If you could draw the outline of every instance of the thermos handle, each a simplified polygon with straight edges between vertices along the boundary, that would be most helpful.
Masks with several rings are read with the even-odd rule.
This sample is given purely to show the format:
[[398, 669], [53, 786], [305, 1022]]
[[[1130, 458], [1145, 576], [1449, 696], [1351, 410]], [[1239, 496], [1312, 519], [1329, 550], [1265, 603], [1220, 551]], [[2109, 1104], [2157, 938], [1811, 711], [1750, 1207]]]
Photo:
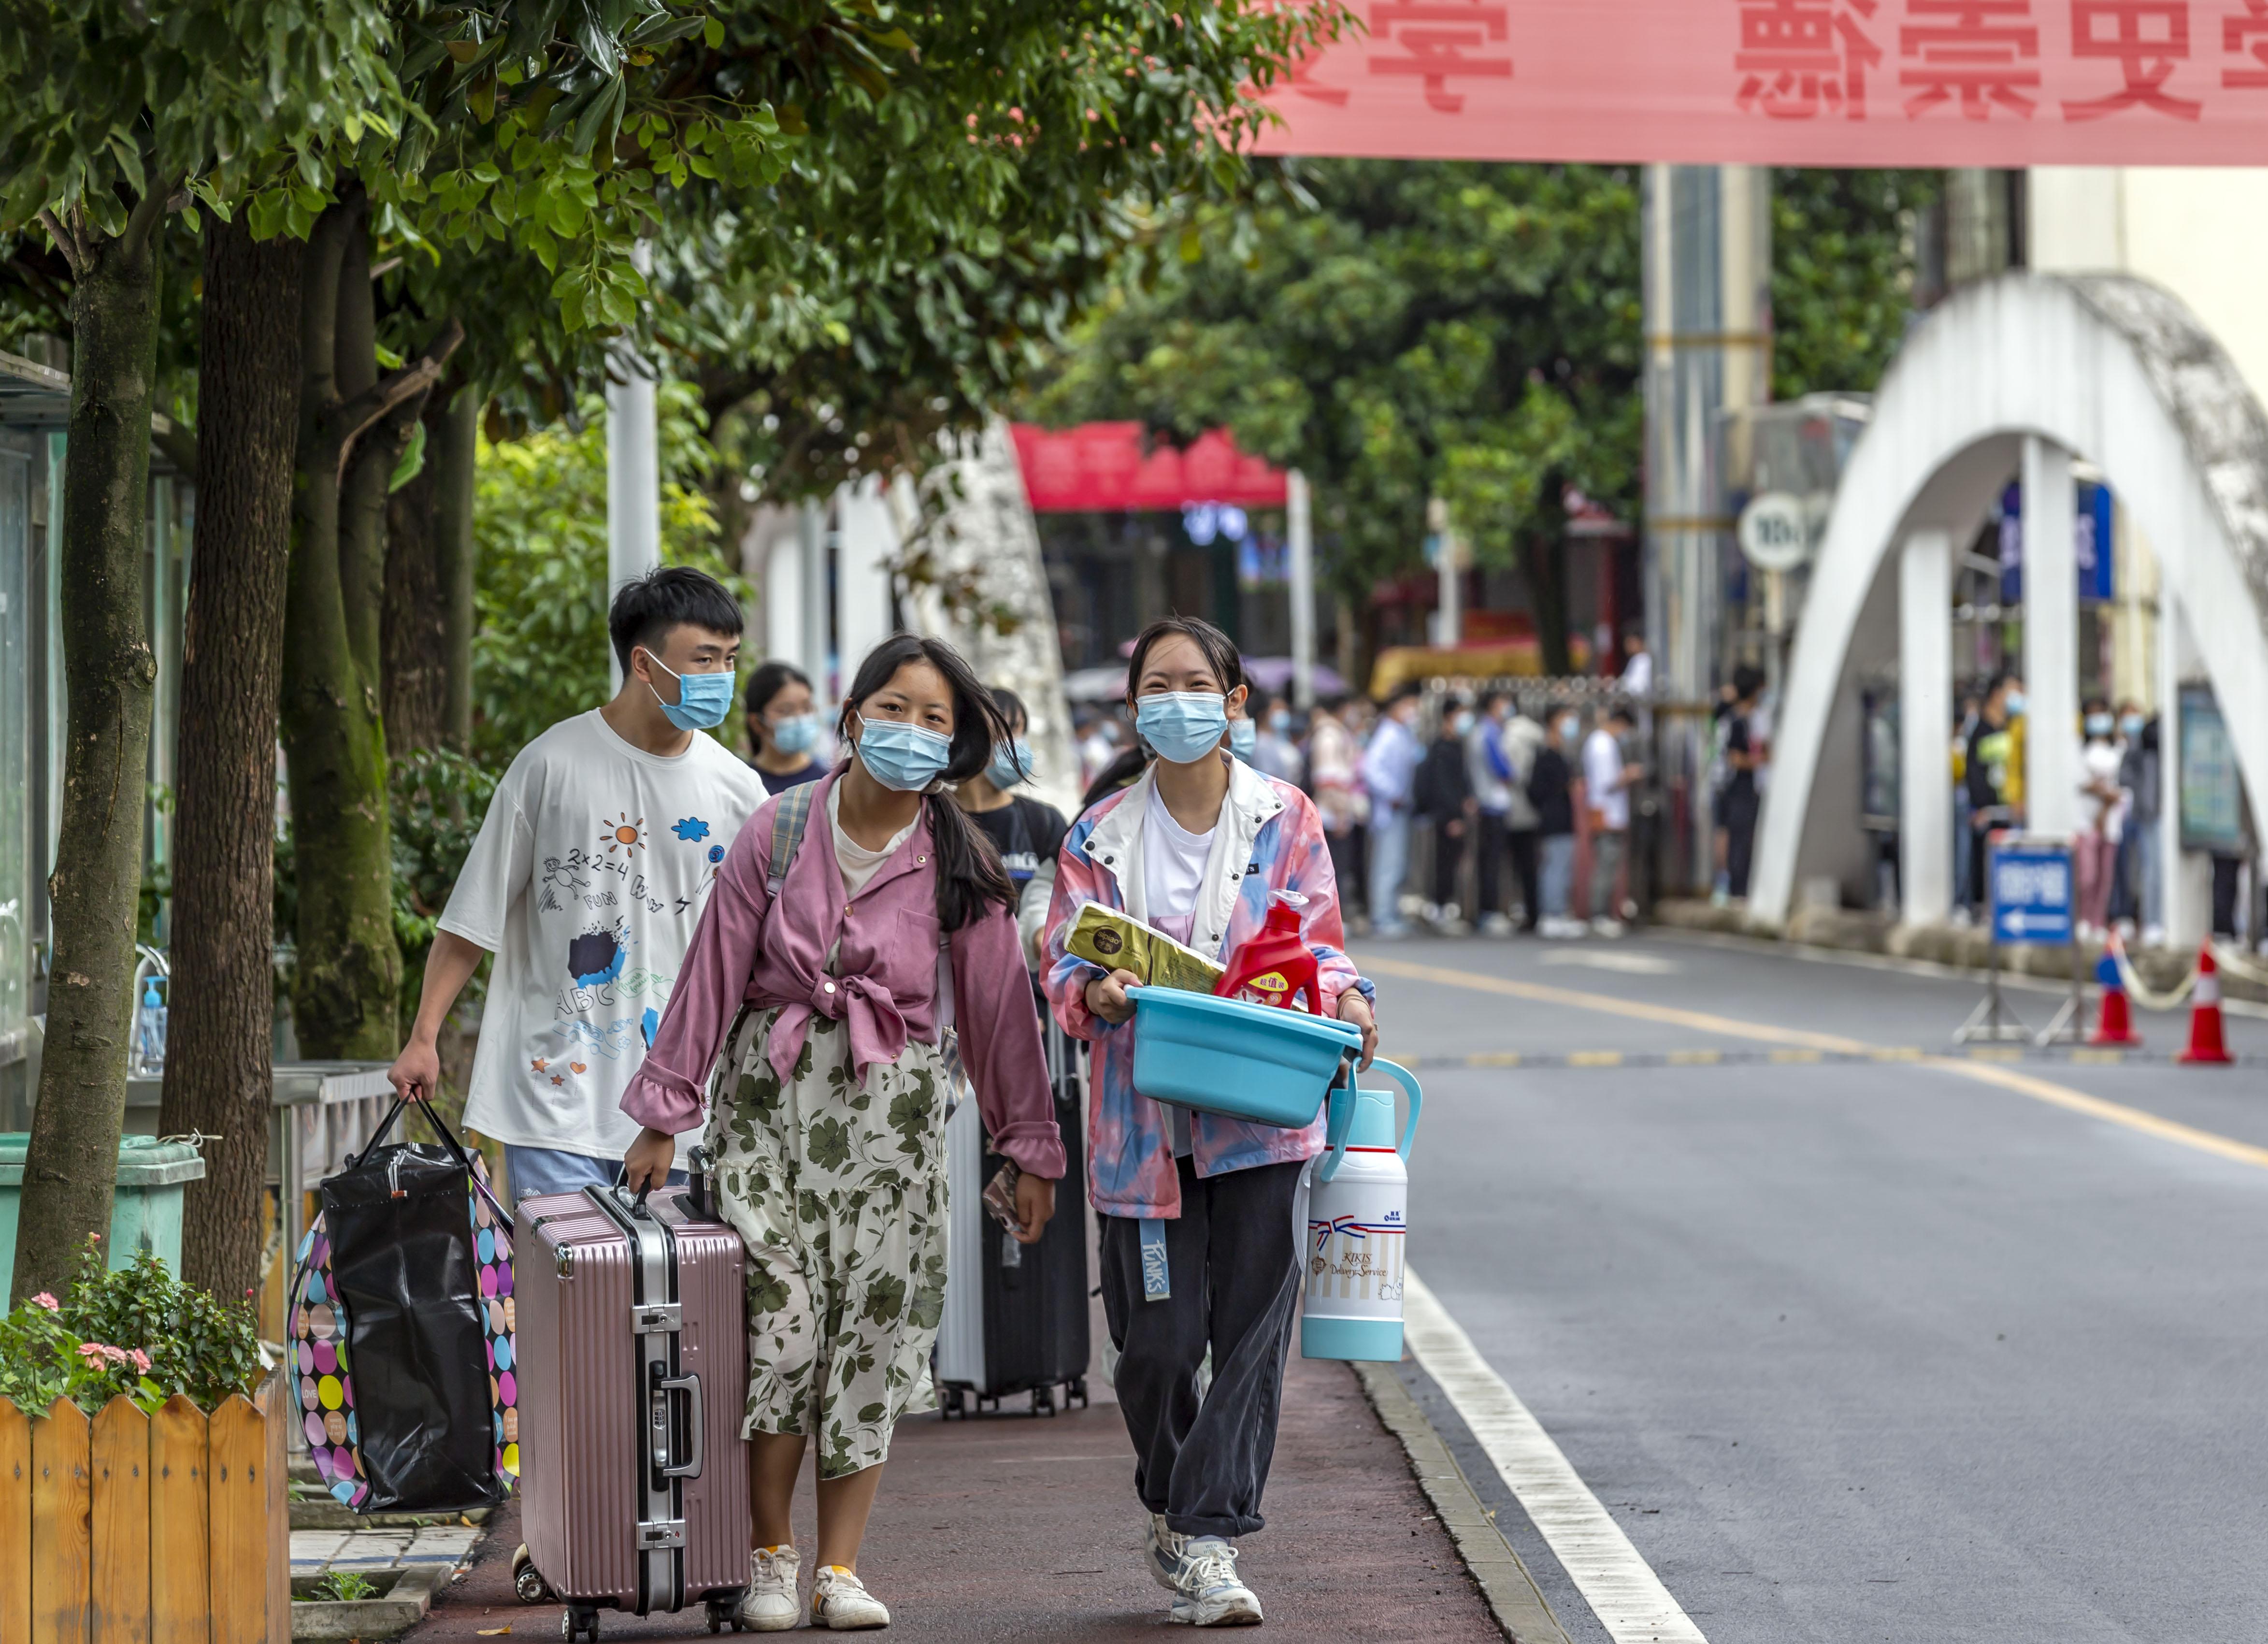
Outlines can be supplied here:
[[1396, 1149], [1398, 1155], [1406, 1162], [1411, 1148], [1422, 1104], [1422, 1095], [1418, 1083], [1407, 1069], [1392, 1061], [1381, 1058], [1373, 1062], [1373, 1068], [1385, 1071], [1402, 1086], [1409, 1098], [1409, 1110], [1403, 1131]]
[[[1327, 1154], [1318, 1167], [1315, 1179], [1324, 1183], [1332, 1180], [1344, 1156], [1346, 1140], [1355, 1107], [1356, 1079], [1351, 1056], [1343, 1063], [1344, 1084], [1335, 1084], [1330, 1093], [1326, 1136]], [[1408, 1116], [1395, 1152], [1406, 1164], [1412, 1146], [1422, 1106], [1422, 1094], [1418, 1082], [1407, 1069], [1390, 1060], [1380, 1058], [1373, 1062], [1373, 1069], [1383, 1071], [1401, 1085], [1409, 1100]]]

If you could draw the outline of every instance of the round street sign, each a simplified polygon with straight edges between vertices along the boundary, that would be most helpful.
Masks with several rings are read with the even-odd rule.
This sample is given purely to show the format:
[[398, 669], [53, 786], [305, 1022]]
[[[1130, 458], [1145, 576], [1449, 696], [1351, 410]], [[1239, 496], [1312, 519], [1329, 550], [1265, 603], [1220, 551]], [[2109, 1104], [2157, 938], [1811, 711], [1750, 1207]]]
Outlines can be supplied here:
[[1738, 539], [1743, 555], [1752, 564], [1765, 571], [1786, 571], [1800, 566], [1810, 557], [1813, 537], [1808, 512], [1801, 498], [1786, 492], [1767, 492], [1754, 498], [1744, 510], [1738, 523]]

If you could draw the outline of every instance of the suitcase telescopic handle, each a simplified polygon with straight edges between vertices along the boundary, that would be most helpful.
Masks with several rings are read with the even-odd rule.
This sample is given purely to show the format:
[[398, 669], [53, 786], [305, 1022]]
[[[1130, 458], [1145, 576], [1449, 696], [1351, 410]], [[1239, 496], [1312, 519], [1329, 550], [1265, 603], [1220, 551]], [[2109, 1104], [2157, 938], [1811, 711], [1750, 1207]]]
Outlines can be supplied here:
[[[672, 1478], [696, 1478], [701, 1477], [704, 1450], [703, 1417], [699, 1374], [688, 1372], [679, 1376], [658, 1376], [653, 1383], [654, 1426], [653, 1463], [660, 1477]], [[670, 1426], [666, 1417], [667, 1395], [673, 1390], [685, 1393], [688, 1404], [688, 1454], [684, 1461], [671, 1460]]]

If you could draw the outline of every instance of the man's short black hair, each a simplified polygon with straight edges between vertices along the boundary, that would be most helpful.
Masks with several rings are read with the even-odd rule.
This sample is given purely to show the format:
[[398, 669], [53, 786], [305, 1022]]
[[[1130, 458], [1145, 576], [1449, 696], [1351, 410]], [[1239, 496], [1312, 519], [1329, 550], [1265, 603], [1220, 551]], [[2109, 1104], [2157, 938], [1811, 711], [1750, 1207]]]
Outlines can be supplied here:
[[723, 635], [739, 636], [745, 623], [740, 606], [718, 579], [689, 566], [665, 566], [624, 584], [614, 596], [608, 616], [609, 635], [624, 675], [630, 673], [632, 650], [639, 645], [654, 652], [675, 627], [689, 625]]
[[1609, 723], [1635, 724], [1632, 710], [1627, 703], [1617, 700], [1610, 704], [1604, 717]]

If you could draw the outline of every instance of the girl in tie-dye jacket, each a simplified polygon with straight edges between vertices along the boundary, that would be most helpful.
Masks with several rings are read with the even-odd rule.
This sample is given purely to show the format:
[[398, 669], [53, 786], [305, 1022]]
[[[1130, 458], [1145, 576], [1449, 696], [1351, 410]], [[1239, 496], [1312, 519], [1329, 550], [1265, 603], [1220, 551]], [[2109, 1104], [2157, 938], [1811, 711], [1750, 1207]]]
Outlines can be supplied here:
[[[1256, 1623], [1263, 1619], [1260, 1598], [1235, 1576], [1234, 1537], [1263, 1528], [1260, 1507], [1272, 1454], [1284, 1367], [1301, 1285], [1299, 1177], [1322, 1145], [1322, 1120], [1300, 1130], [1248, 1124], [1155, 1103], [1132, 1087], [1136, 1019], [1126, 981], [1068, 953], [1065, 936], [1083, 903], [1096, 900], [1219, 959], [1261, 931], [1274, 891], [1298, 893], [1306, 938], [1319, 961], [1320, 1006], [1374, 1039], [1369, 991], [1344, 952], [1335, 878], [1318, 815], [1305, 794], [1229, 756], [1230, 727], [1247, 696], [1235, 647], [1211, 623], [1174, 616], [1152, 624], [1135, 642], [1127, 697], [1150, 762], [1133, 785], [1089, 807], [1063, 844], [1049, 917], [1046, 992], [1068, 1033], [1092, 1042], [1089, 1169], [1092, 1199], [1099, 1213], [1101, 1297], [1117, 1359], [1113, 1386], [1137, 1456], [1136, 1493], [1149, 1515], [1144, 1552], [1152, 1574], [1174, 1592], [1170, 1618], [1197, 1626]], [[1214, 1377], [1201, 1400], [1194, 1396], [1208, 1353]]]
[[[1113, 1026], [1088, 1010], [1085, 989], [1103, 970], [1064, 946], [1080, 905], [1093, 900], [1142, 918], [1141, 837], [1153, 786], [1154, 767], [1132, 785], [1100, 801], [1075, 822], [1062, 848], [1048, 925], [1048, 965], [1043, 985], [1057, 1021], [1072, 1036], [1091, 1041], [1089, 1173], [1093, 1205], [1101, 1215], [1174, 1219], [1181, 1209], [1167, 1110], [1132, 1087], [1134, 1025]], [[1297, 788], [1233, 760], [1231, 785], [1200, 893], [1189, 945], [1217, 961], [1261, 930], [1273, 890], [1288, 889], [1307, 897], [1302, 922], [1331, 1014], [1346, 989], [1374, 993], [1345, 953], [1338, 896], [1324, 834], [1312, 801]], [[1189, 1117], [1192, 1161], [1199, 1176], [1314, 1156], [1322, 1149], [1323, 1120], [1299, 1131], [1192, 1113]]]

